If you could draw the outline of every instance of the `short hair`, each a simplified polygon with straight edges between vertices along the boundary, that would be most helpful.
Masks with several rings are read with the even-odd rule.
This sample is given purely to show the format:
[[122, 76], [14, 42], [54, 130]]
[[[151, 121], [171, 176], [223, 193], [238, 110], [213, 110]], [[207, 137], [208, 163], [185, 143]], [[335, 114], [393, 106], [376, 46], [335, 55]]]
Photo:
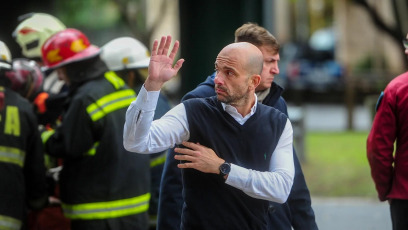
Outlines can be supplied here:
[[280, 48], [280, 46], [276, 38], [268, 31], [263, 27], [262, 27], [255, 23], [254, 23], [249, 22], [244, 24], [235, 31], [235, 42], [248, 42], [258, 47], [258, 48], [264, 46], [268, 47], [274, 53], [278, 53]]

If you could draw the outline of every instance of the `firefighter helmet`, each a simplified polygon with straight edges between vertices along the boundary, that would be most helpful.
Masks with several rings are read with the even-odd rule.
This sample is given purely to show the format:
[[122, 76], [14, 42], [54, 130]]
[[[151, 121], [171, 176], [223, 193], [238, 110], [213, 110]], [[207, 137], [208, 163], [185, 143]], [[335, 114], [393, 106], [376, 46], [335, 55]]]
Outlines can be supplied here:
[[117, 71], [127, 69], [134, 69], [147, 68], [149, 64], [150, 58], [150, 54], [146, 46], [142, 44], [139, 40], [129, 37], [120, 37], [113, 40], [104, 45], [101, 49], [101, 57], [107, 65], [110, 70]]
[[38, 92], [39, 92], [42, 86], [43, 80], [43, 73], [42, 73], [39, 65], [35, 61], [23, 58], [18, 58], [13, 60], [12, 65], [12, 71], [7, 72], [6, 75], [9, 79], [11, 83], [11, 88], [22, 96], [29, 99], [33, 96]]
[[65, 29], [66, 27], [60, 20], [53, 16], [48, 14], [42, 13], [31, 13], [17, 26], [13, 33], [13, 36], [22, 49], [22, 53], [25, 57], [30, 58], [41, 58], [41, 48], [45, 41], [51, 36], [56, 33]]
[[12, 59], [11, 54], [9, 49], [4, 42], [0, 41], [0, 69], [11, 69], [11, 61]]
[[99, 55], [100, 51], [99, 47], [91, 44], [86, 36], [80, 31], [72, 28], [68, 28], [55, 34], [48, 39], [44, 44], [42, 48], [42, 59], [46, 68], [51, 69], [59, 68], [68, 64], [88, 59]]

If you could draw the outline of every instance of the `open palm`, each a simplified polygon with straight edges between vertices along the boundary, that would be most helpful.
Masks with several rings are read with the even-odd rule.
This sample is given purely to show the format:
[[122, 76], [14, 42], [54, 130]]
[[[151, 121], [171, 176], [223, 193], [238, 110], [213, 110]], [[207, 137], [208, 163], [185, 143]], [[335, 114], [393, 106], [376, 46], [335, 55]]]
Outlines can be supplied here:
[[[160, 41], [160, 45], [156, 39], [153, 44], [152, 54], [150, 59], [149, 68], [149, 76], [148, 80], [151, 85], [160, 86], [169, 80], [176, 75], [181, 67], [184, 60], [182, 59], [178, 60], [173, 68], [174, 59], [179, 47], [179, 43], [180, 42], [176, 41], [169, 55], [167, 56], [171, 42], [171, 36], [166, 36], [168, 37], [163, 36]], [[157, 87], [154, 87], [155, 90], [158, 90]]]

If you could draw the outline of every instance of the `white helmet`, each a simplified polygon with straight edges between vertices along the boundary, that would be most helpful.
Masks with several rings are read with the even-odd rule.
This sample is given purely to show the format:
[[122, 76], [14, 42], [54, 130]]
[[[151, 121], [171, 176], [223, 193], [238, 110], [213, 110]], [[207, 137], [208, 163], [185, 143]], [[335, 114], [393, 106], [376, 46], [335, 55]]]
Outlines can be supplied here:
[[28, 58], [41, 58], [41, 47], [49, 37], [54, 34], [67, 28], [60, 20], [53, 16], [48, 14], [42, 13], [33, 13], [22, 21], [13, 32], [13, 36], [18, 44], [19, 44], [22, 50], [23, 55]]
[[112, 40], [106, 44], [102, 47], [101, 58], [107, 65], [110, 70], [115, 71], [123, 70], [128, 69], [133, 69], [148, 68], [150, 59], [150, 54], [146, 46], [136, 39], [129, 37], [121, 37]]
[[12, 65], [11, 66], [12, 57], [9, 49], [4, 42], [0, 41], [0, 69], [11, 69]]

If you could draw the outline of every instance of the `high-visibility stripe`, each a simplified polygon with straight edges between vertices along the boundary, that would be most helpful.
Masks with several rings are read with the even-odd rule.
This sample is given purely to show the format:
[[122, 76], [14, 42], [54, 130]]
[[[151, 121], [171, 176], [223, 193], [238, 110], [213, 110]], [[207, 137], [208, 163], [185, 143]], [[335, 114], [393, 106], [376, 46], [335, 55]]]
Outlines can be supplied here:
[[101, 202], [78, 204], [73, 205], [62, 203], [62, 207], [64, 211], [64, 215], [68, 218], [73, 219], [103, 219], [114, 218], [137, 214], [142, 213], [147, 211], [149, 207], [150, 193], [145, 194], [137, 197], [119, 200], [113, 201]]
[[25, 151], [17, 148], [5, 146], [0, 146], [0, 162], [4, 162], [8, 163], [17, 164], [18, 166], [23, 167], [24, 163], [25, 155]]
[[164, 164], [166, 160], [167, 150], [166, 152], [155, 158], [151, 159], [150, 164], [150, 166], [151, 168], [156, 166], [159, 165]]
[[93, 156], [96, 154], [96, 150], [99, 145], [100, 142], [95, 142], [92, 148], [88, 150], [88, 153], [87, 151], [86, 155]]
[[43, 131], [41, 134], [41, 138], [44, 145], [48, 140], [55, 132], [55, 130], [45, 130], [47, 131]]
[[94, 103], [90, 104], [87, 108], [87, 111], [93, 121], [96, 121], [100, 119], [106, 115], [116, 110], [123, 108], [128, 107], [131, 103], [136, 97], [135, 93], [134, 91], [130, 89], [125, 89], [127, 90], [121, 90], [107, 95], [101, 98]]
[[118, 76], [113, 71], [109, 71], [105, 73], [105, 77], [117, 90], [121, 88], [125, 85], [125, 82]]
[[22, 222], [19, 220], [8, 216], [0, 215], [0, 229], [3, 230], [20, 230], [22, 225]]

